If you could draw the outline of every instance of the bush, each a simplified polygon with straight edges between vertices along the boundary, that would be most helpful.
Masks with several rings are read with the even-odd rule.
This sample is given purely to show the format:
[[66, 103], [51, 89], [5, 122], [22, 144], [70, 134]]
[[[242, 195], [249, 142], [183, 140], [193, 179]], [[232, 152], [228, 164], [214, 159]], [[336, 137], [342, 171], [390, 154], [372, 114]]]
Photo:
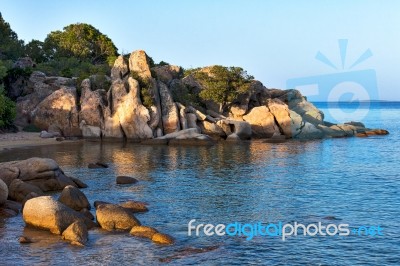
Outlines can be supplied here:
[[151, 91], [152, 85], [151, 80], [142, 78], [136, 71], [131, 71], [131, 77], [138, 81], [140, 88], [140, 95], [142, 103], [145, 107], [150, 108], [154, 103]]
[[29, 125], [25, 126], [22, 130], [26, 132], [41, 132], [41, 129], [37, 127], [36, 126], [31, 124], [32, 125]]
[[226, 67], [217, 65], [209, 68], [198, 69], [189, 69], [184, 71], [184, 76], [193, 75], [198, 82], [202, 85], [204, 89], [199, 94], [202, 100], [210, 100], [215, 102], [221, 104], [223, 108], [236, 99], [238, 95], [249, 90], [251, 82], [255, 77], [248, 75], [246, 71], [239, 67]]
[[4, 86], [0, 85], [0, 127], [6, 127], [11, 126], [16, 115], [16, 106], [15, 104], [12, 100], [5, 96], [5, 92], [3, 87]]

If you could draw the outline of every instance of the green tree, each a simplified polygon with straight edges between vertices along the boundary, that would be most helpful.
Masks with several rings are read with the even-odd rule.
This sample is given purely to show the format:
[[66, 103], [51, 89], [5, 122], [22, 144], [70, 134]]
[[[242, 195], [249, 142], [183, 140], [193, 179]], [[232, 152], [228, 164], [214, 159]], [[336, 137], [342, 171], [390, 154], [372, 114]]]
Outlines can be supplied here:
[[204, 88], [199, 95], [203, 100], [211, 100], [220, 104], [223, 110], [227, 105], [235, 100], [239, 94], [246, 92], [249, 89], [251, 82], [255, 77], [248, 75], [246, 71], [239, 67], [226, 67], [217, 65], [204, 69], [195, 69], [186, 71], [186, 74], [192, 74], [201, 84]]
[[117, 55], [117, 50], [110, 38], [109, 38], [91, 25], [83, 23], [77, 23], [64, 27], [63, 31], [53, 31], [47, 36], [44, 42], [44, 48], [49, 59], [56, 59], [62, 57], [75, 57], [81, 60], [89, 60], [92, 64], [103, 63], [107, 62], [108, 57], [113, 57]]
[[33, 40], [26, 44], [24, 49], [25, 51], [25, 55], [29, 56], [33, 61], [37, 63], [41, 63], [47, 61], [47, 56], [44, 49], [44, 42], [42, 42], [38, 40]]
[[0, 60], [13, 60], [17, 59], [22, 56], [24, 51], [23, 52], [24, 43], [22, 40], [18, 40], [18, 35], [11, 29], [10, 24], [5, 21], [0, 12]]
[[4, 64], [0, 59], [0, 128], [4, 127], [9, 126], [12, 124], [16, 114], [16, 110], [15, 103], [5, 95], [5, 91], [2, 82], [4, 78], [7, 74], [7, 68]]

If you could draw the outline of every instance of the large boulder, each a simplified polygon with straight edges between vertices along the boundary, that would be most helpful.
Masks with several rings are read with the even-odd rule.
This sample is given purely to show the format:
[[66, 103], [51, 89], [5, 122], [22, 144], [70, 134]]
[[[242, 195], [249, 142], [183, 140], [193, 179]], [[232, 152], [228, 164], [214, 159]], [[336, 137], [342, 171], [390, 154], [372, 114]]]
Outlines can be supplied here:
[[150, 120], [150, 115], [148, 109], [142, 105], [140, 98], [140, 92], [139, 83], [131, 77], [129, 77], [126, 83], [119, 79], [114, 81], [108, 93], [109, 105], [106, 110], [105, 121], [105, 127], [103, 132], [103, 136], [109, 138], [121, 138], [125, 137], [128, 139], [147, 139], [153, 137], [153, 132], [148, 123]]
[[304, 120], [302, 116], [291, 110], [290, 111], [291, 122], [292, 132], [292, 138], [305, 140], [312, 139], [317, 139], [322, 138], [324, 137], [324, 133], [314, 125]]
[[102, 228], [109, 231], [116, 230], [130, 230], [134, 226], [141, 225], [132, 212], [120, 206], [112, 204], [102, 204], [97, 206], [96, 213], [96, 217], [97, 221]]
[[48, 77], [43, 73], [38, 71], [34, 71], [29, 78], [28, 82], [24, 82], [23, 87], [22, 95], [17, 99], [16, 110], [16, 115], [15, 124], [19, 126], [25, 126], [31, 123], [33, 119], [32, 111], [47, 97], [57, 90], [62, 86], [74, 86], [76, 82], [72, 79], [57, 77]]
[[77, 211], [81, 211], [82, 209], [86, 209], [90, 210], [90, 204], [87, 198], [84, 193], [77, 188], [69, 185], [65, 187], [61, 193], [59, 198], [58, 201], [59, 201], [65, 205]]
[[66, 176], [55, 161], [51, 159], [34, 157], [26, 160], [15, 161], [0, 163], [0, 178], [9, 186], [14, 179], [19, 179], [29, 184], [37, 187], [44, 192], [49, 191], [60, 190], [68, 185], [77, 186], [71, 177]]
[[124, 57], [121, 54], [115, 61], [113, 66], [111, 70], [111, 79], [113, 80], [118, 79], [122, 79], [126, 77], [129, 73], [129, 70], [128, 65], [125, 61]]
[[6, 184], [0, 179], [0, 205], [2, 205], [7, 201], [8, 195], [8, 188]]
[[289, 109], [293, 111], [302, 116], [303, 120], [312, 124], [315, 125], [323, 124], [324, 116], [323, 112], [321, 111], [317, 108], [311, 103], [307, 101], [304, 97], [299, 98], [301, 99], [296, 99], [289, 101], [288, 106], [289, 104]]
[[62, 86], [60, 89], [54, 92], [43, 100], [33, 111], [33, 121], [35, 125], [39, 128], [46, 130], [51, 126], [55, 126], [59, 128], [61, 132], [64, 136], [81, 136], [81, 132], [79, 128], [78, 112], [77, 105], [77, 94], [75, 88]]
[[254, 137], [261, 138], [269, 138], [278, 133], [279, 135], [279, 128], [276, 124], [274, 115], [270, 111], [268, 107], [264, 106], [260, 106], [258, 107], [254, 107], [247, 115], [243, 116], [244, 121], [248, 122], [251, 126], [252, 132]]
[[205, 121], [200, 121], [199, 124], [201, 131], [201, 133], [207, 135], [216, 140], [218, 140], [222, 138], [226, 138], [226, 134], [222, 128], [218, 125], [216, 123], [212, 123], [204, 120]]
[[275, 122], [278, 126], [282, 134], [284, 134], [287, 138], [291, 138], [292, 136], [292, 130], [291, 119], [289, 109], [287, 105], [283, 102], [280, 100], [276, 99], [272, 99], [267, 101], [268, 108], [270, 113], [274, 116]]
[[23, 211], [23, 218], [26, 224], [43, 229], [49, 230], [52, 234], [60, 234], [66, 230], [71, 224], [77, 221], [84, 222], [88, 229], [93, 228], [94, 223], [85, 217], [81, 214], [75, 211], [61, 203], [55, 200], [50, 196], [41, 196], [29, 200], [25, 203]]
[[137, 51], [132, 52], [129, 58], [129, 67], [130, 71], [133, 71], [137, 73], [141, 78], [146, 79], [152, 78], [151, 77], [150, 65], [149, 63], [147, 54], [142, 50], [135, 50]]
[[162, 118], [162, 122], [164, 130], [164, 134], [167, 134], [181, 130], [180, 129], [180, 122], [179, 117], [180, 115], [177, 107], [175, 103], [167, 86], [162, 82], [158, 82], [158, 86], [160, 95], [161, 106]]

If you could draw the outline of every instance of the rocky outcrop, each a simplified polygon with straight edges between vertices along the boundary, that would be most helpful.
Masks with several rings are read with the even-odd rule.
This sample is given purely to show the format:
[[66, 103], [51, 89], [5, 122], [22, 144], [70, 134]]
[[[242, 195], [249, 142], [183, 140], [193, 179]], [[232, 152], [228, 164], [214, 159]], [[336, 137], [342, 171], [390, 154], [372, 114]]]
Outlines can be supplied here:
[[[128, 60], [121, 55], [117, 58], [111, 71], [111, 78], [103, 75], [90, 76], [81, 83], [81, 96], [76, 95], [76, 78], [48, 77], [40, 72], [33, 72], [29, 78], [25, 77], [19, 84], [16, 80], [14, 93], [17, 100], [17, 115], [16, 124], [22, 126], [33, 123], [42, 130], [68, 137], [75, 136], [99, 140], [106, 138], [135, 141], [150, 144], [192, 144], [197, 140], [203, 141], [205, 137], [175, 140], [160, 139], [163, 135], [190, 129], [195, 129], [215, 140], [236, 140], [236, 135], [242, 140], [254, 138], [295, 138], [302, 139], [332, 137], [368, 136], [359, 124], [355, 129], [345, 125], [333, 125], [324, 121], [324, 114], [311, 103], [297, 90], [292, 89], [288, 90], [268, 89], [259, 81], [251, 80], [244, 91], [242, 86], [236, 91], [235, 98], [223, 104], [201, 98], [201, 92], [207, 89], [195, 73], [183, 77], [183, 71], [179, 66], [165, 65], [151, 66], [151, 60], [143, 50], [138, 50], [131, 53]], [[213, 77], [212, 67], [205, 67], [195, 70], [202, 76], [207, 75]]]
[[62, 88], [54, 92], [45, 99], [33, 110], [33, 114], [34, 118], [33, 123], [39, 128], [43, 129], [47, 129], [51, 126], [58, 127], [62, 135], [67, 136], [78, 136], [82, 133], [79, 128], [79, 122], [78, 111], [76, 101], [77, 100], [76, 89], [67, 87], [62, 87]]
[[108, 104], [107, 99], [107, 95], [106, 91], [101, 89], [92, 91], [91, 87], [91, 83], [90, 79], [84, 79], [81, 84], [81, 88], [80, 107], [79, 118], [80, 122], [85, 121], [85, 125], [101, 128], [104, 127], [104, 109]]
[[129, 69], [128, 65], [125, 61], [124, 57], [121, 55], [120, 54], [114, 63], [113, 67], [111, 70], [111, 79], [113, 80], [120, 79], [124, 79], [129, 73]]
[[140, 92], [139, 83], [129, 76], [127, 83], [126, 83], [121, 80], [114, 81], [108, 93], [109, 105], [106, 110], [105, 127], [103, 131], [103, 136], [109, 138], [145, 139], [153, 137], [153, 133], [148, 124], [150, 117], [148, 109], [142, 105], [139, 94]]
[[74, 222], [83, 222], [89, 229], [93, 227], [94, 223], [85, 217], [81, 214], [73, 210], [49, 196], [41, 196], [28, 200], [25, 204], [23, 211], [23, 218], [26, 224], [39, 228], [49, 230], [51, 233], [60, 235], [66, 229]]
[[163, 82], [159, 82], [158, 85], [161, 101], [162, 119], [162, 123], [164, 130], [164, 134], [167, 134], [175, 132], [180, 130], [180, 122], [179, 117], [180, 115], [177, 107], [175, 103], [167, 86]]
[[181, 67], [172, 65], [165, 65], [161, 66], [153, 67], [151, 70], [156, 74], [156, 78], [162, 82], [166, 84], [168, 84], [174, 79], [179, 79], [182, 73], [182, 71]]
[[144, 79], [148, 79], [151, 78], [151, 73], [147, 55], [144, 50], [138, 50], [133, 52], [132, 52], [129, 58], [129, 70], [132, 71], [136, 72], [138, 75]]
[[275, 122], [275, 117], [270, 111], [268, 107], [264, 106], [260, 106], [258, 107], [254, 107], [247, 115], [243, 116], [244, 121], [248, 122], [251, 126], [252, 133], [254, 137], [261, 138], [270, 138], [275, 134], [279, 133], [279, 129]]

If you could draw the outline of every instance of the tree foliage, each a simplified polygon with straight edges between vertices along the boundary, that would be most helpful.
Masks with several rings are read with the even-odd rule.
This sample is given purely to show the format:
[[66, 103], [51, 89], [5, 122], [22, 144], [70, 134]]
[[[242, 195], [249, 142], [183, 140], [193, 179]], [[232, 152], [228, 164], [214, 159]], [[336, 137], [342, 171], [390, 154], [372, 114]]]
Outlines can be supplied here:
[[109, 38], [91, 25], [83, 23], [77, 23], [64, 27], [63, 31], [53, 31], [47, 36], [44, 42], [44, 48], [46, 51], [48, 59], [49, 58], [55, 59], [65, 57], [74, 57], [83, 60], [89, 60], [92, 64], [102, 63], [106, 63], [108, 58], [117, 55], [117, 49], [110, 38]]
[[209, 68], [201, 69], [201, 68], [186, 70], [185, 75], [192, 74], [195, 78], [203, 87], [203, 89], [199, 95], [203, 100], [210, 100], [225, 106], [235, 100], [239, 94], [246, 92], [249, 89], [251, 82], [255, 77], [248, 75], [246, 71], [239, 67], [227, 67], [216, 65]]
[[0, 128], [10, 126], [12, 123], [15, 117], [16, 113], [16, 107], [14, 102], [5, 95], [4, 87], [2, 83], [2, 81], [6, 75], [7, 71], [7, 69], [4, 65], [0, 59], [0, 113]]
[[19, 57], [23, 55], [24, 42], [23, 41], [18, 39], [18, 35], [11, 29], [10, 24], [5, 21], [0, 12], [0, 60], [15, 60], [19, 58]]

